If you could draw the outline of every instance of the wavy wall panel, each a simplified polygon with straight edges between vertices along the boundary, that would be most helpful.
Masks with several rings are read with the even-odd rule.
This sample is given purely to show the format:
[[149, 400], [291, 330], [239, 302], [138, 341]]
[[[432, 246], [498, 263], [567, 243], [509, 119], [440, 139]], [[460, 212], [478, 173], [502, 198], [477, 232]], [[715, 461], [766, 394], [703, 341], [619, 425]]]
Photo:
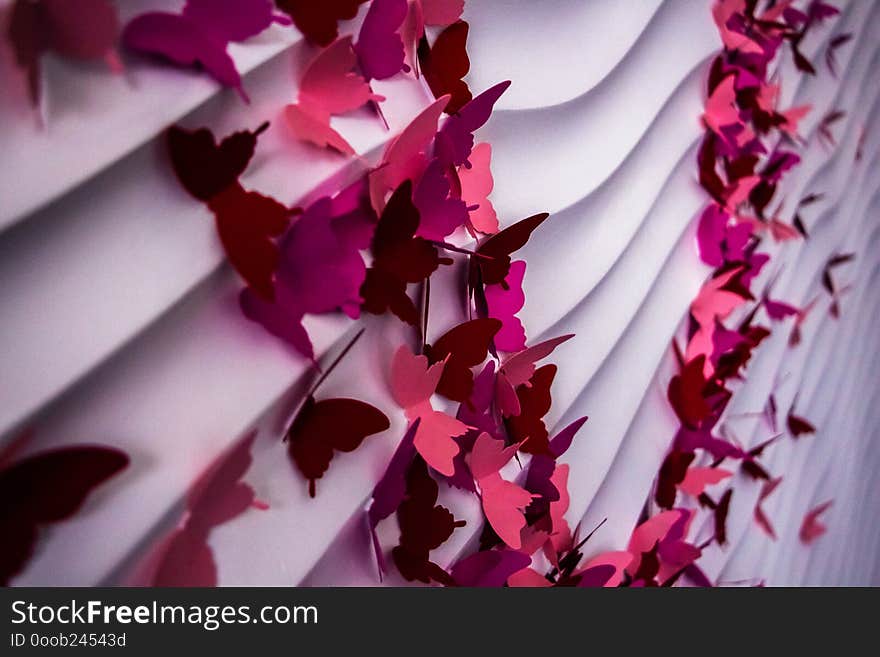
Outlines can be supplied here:
[[[27, 425], [37, 430], [21, 454], [86, 440], [118, 446], [130, 454], [133, 465], [92, 495], [80, 514], [46, 532], [26, 569], [13, 582], [22, 585], [87, 585], [133, 582], [158, 542], [179, 522], [191, 484], [222, 453], [253, 427], [259, 429], [246, 479], [270, 508], [246, 512], [211, 533], [220, 585], [369, 585], [378, 583], [362, 510], [407, 426], [401, 413], [389, 413], [392, 427], [352, 454], [338, 455], [313, 500], [279, 447], [279, 436], [313, 377], [308, 362], [241, 316], [236, 305], [240, 282], [223, 258], [209, 212], [178, 188], [159, 138], [167, 125], [210, 126], [216, 135], [273, 120], [242, 182], [290, 204], [316, 198], [377, 162], [386, 142], [433, 99], [421, 81], [402, 75], [376, 84], [390, 130], [364, 109], [333, 123], [365, 159], [352, 161], [293, 141], [279, 118], [280, 107], [293, 100], [310, 48], [295, 30], [276, 26], [231, 50], [252, 101], [249, 106], [207, 77], [132, 58], [123, 77], [53, 59], [46, 64], [45, 126], [38, 122], [4, 46], [3, 144], [0, 160], [0, 349], [0, 434], [5, 445]], [[477, 91], [508, 77], [513, 83], [479, 137], [493, 143], [494, 205], [503, 224], [546, 209], [553, 216], [520, 253], [528, 264], [522, 320], [531, 341], [571, 332], [578, 337], [559, 348], [549, 425], [561, 427], [585, 414], [591, 418], [563, 460], [570, 465], [568, 522], [590, 528], [606, 518], [589, 551], [624, 549], [679, 424], [666, 399], [666, 386], [676, 367], [669, 342], [683, 330], [689, 305], [710, 272], [695, 250], [696, 221], [707, 199], [695, 178], [707, 66], [720, 45], [709, 2], [661, 1], [534, 3], [469, 0], [463, 17], [471, 24], [469, 84]], [[832, 38], [850, 32], [854, 37], [838, 54], [838, 76], [817, 64], [817, 76], [800, 76], [788, 51], [776, 61], [773, 76], [783, 85], [780, 106], [811, 104], [814, 110], [800, 124], [802, 163], [783, 181], [780, 220], [791, 221], [798, 198], [821, 191], [823, 200], [800, 211], [811, 237], [765, 247], [774, 256], [753, 287], [802, 307], [819, 296], [796, 349], [788, 346], [791, 318], [758, 349], [726, 412], [725, 426], [748, 448], [766, 439], [769, 429], [757, 414], [772, 391], [783, 419], [796, 402], [816, 428], [816, 435], [777, 441], [763, 462], [785, 481], [763, 505], [776, 526], [776, 542], [757, 530], [752, 516], [761, 486], [739, 474], [728, 520], [728, 544], [707, 546], [700, 565], [711, 580], [723, 583], [763, 581], [775, 585], [880, 583], [876, 470], [880, 463], [877, 408], [878, 210], [880, 3], [836, 0], [841, 13], [809, 33], [800, 48], [820, 64]], [[380, 408], [393, 408], [384, 369], [404, 333], [396, 320], [368, 316], [364, 337], [322, 388], [322, 394], [354, 394]], [[481, 516], [475, 498], [443, 486], [440, 499], [468, 523], [433, 555], [445, 567], [476, 544]], [[460, 262], [432, 281], [430, 341], [461, 320]], [[820, 279], [830, 254], [856, 252], [843, 277], [853, 288], [842, 298], [840, 318], [831, 317]], [[307, 318], [306, 324], [319, 354], [337, 353], [355, 329], [342, 315]], [[828, 534], [807, 547], [797, 537], [805, 512], [829, 498]], [[834, 145], [820, 139], [821, 118], [837, 108], [847, 112], [834, 126]], [[123, 21], [149, 8], [181, 3], [120, 2]], [[712, 531], [700, 518], [691, 531], [700, 537]], [[396, 529], [385, 527], [379, 538], [393, 546]], [[384, 584], [406, 583], [394, 574]]]

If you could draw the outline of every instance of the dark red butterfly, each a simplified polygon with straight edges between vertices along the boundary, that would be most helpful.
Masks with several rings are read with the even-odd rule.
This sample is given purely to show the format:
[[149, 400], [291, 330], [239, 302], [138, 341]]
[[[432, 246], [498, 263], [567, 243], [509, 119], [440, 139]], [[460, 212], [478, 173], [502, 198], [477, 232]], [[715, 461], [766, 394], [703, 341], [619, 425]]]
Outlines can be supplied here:
[[254, 131], [240, 131], [230, 135], [217, 144], [212, 133], [204, 128], [190, 132], [174, 126], [167, 131], [167, 142], [175, 172], [183, 187], [194, 197], [206, 203], [215, 215], [218, 233], [229, 261], [253, 290], [267, 300], [274, 300], [274, 273], [278, 263], [278, 249], [273, 238], [280, 236], [287, 227], [293, 211], [272, 198], [242, 188], [238, 180], [253, 155], [258, 135], [268, 127], [267, 122]]
[[310, 41], [321, 46], [326, 46], [335, 40], [338, 34], [338, 21], [343, 20], [349, 20], [356, 17], [359, 7], [367, 0], [276, 0], [276, 6], [291, 17], [295, 25], [305, 36]]
[[425, 353], [432, 364], [448, 359], [437, 387], [436, 392], [454, 401], [463, 402], [469, 401], [474, 388], [474, 376], [471, 368], [480, 364], [487, 358], [492, 339], [501, 328], [502, 324], [499, 320], [491, 318], [481, 318], [465, 322], [454, 327], [442, 336], [432, 345], [425, 345]]
[[516, 392], [520, 405], [521, 410], [519, 415], [504, 419], [512, 442], [526, 442], [519, 448], [522, 452], [532, 454], [554, 455], [550, 449], [548, 433], [543, 417], [550, 409], [552, 402], [550, 389], [558, 367], [553, 364], [547, 364], [537, 369], [532, 376], [528, 385], [524, 384], [517, 387]]
[[374, 314], [382, 314], [388, 310], [410, 325], [418, 325], [418, 311], [406, 292], [408, 284], [423, 281], [442, 264], [452, 264], [452, 259], [440, 257], [437, 247], [427, 240], [415, 236], [420, 220], [419, 212], [412, 200], [412, 183], [407, 179], [394, 191], [381, 214], [372, 239], [371, 250], [374, 258], [371, 266], [367, 271], [365, 281], [361, 289], [364, 310]]
[[469, 72], [470, 64], [466, 50], [466, 44], [469, 26], [467, 22], [459, 20], [442, 31], [430, 47], [425, 36], [420, 39], [418, 47], [418, 56], [422, 74], [436, 99], [448, 93], [451, 97], [444, 111], [448, 114], [454, 114], [472, 99], [472, 93], [462, 78]]
[[401, 534], [399, 544], [392, 551], [392, 557], [401, 575], [408, 581], [417, 580], [426, 583], [433, 581], [449, 586], [455, 586], [453, 578], [442, 568], [430, 560], [429, 553], [441, 545], [451, 536], [455, 529], [466, 524], [464, 520], [456, 520], [451, 512], [444, 507], [436, 504], [438, 496], [438, 484], [431, 478], [426, 464], [420, 456], [416, 455], [407, 472], [405, 497], [396, 511]]
[[310, 394], [298, 413], [286, 435], [289, 454], [300, 471], [309, 481], [309, 495], [315, 497], [315, 482], [327, 471], [335, 451], [350, 452], [359, 447], [365, 438], [388, 429], [390, 424], [384, 413], [367, 403], [359, 400], [346, 398], [334, 398], [317, 401]]
[[484, 285], [497, 284], [507, 289], [505, 280], [509, 272], [511, 261], [510, 255], [525, 245], [530, 237], [532, 232], [548, 218], [549, 213], [540, 213], [522, 220], [489, 237], [475, 251], [483, 257], [470, 259], [470, 284], [472, 289], [476, 289], [480, 284]]
[[721, 497], [714, 510], [714, 522], [715, 532], [714, 536], [716, 541], [719, 545], [725, 545], [727, 541], [727, 530], [726, 523], [733, 491], [731, 487]]
[[787, 417], [787, 426], [789, 431], [795, 439], [805, 434], [813, 434], [816, 430], [814, 426], [805, 419], [796, 415], [790, 411]]
[[128, 455], [118, 450], [104, 446], [76, 445], [39, 453], [0, 470], [0, 533], [3, 537], [0, 549], [0, 584], [7, 585], [10, 579], [21, 571], [33, 552], [40, 526], [62, 521], [75, 515], [91, 491], [126, 467], [129, 462]]
[[684, 481], [688, 468], [695, 458], [695, 453], [674, 449], [667, 456], [660, 467], [655, 494], [655, 500], [660, 508], [671, 509], [674, 505], [678, 485]]
[[684, 365], [679, 373], [671, 378], [668, 389], [668, 398], [675, 411], [682, 423], [692, 428], [698, 427], [701, 422], [710, 415], [711, 409], [704, 396], [704, 390], [707, 384], [703, 374], [705, 359], [705, 355], [700, 355]]

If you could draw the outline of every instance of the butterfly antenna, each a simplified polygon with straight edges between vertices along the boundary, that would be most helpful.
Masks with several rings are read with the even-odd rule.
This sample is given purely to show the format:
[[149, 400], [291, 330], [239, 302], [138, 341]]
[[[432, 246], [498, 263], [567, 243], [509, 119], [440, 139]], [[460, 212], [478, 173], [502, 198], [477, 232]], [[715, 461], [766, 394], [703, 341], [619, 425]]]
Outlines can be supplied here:
[[361, 328], [353, 337], [345, 347], [329, 366], [321, 375], [313, 385], [308, 396], [312, 396], [316, 392], [318, 388], [326, 379], [339, 363], [354, 346], [363, 334], [366, 328]]
[[386, 131], [390, 131], [390, 127], [380, 105], [377, 101], [371, 100], [370, 103], [376, 113], [379, 117], [383, 124]]
[[317, 390], [339, 363], [356, 343], [364, 332], [366, 328], [361, 328], [353, 337], [345, 347], [329, 366], [312, 385], [297, 408], [293, 416], [284, 433], [284, 442], [289, 439], [293, 426], [306, 401], [314, 395]]
[[419, 353], [424, 354], [425, 349], [429, 315], [430, 301], [430, 277], [425, 279], [422, 288], [422, 321], [420, 329], [420, 348]]

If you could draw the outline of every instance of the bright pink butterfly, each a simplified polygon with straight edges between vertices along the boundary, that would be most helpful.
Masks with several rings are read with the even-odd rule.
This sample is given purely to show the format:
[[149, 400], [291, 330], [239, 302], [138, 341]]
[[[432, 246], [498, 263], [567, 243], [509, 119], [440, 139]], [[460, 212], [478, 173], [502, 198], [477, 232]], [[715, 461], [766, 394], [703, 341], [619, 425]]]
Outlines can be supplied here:
[[514, 352], [525, 349], [526, 335], [522, 323], [516, 315], [522, 308], [525, 302], [525, 296], [522, 287], [526, 269], [526, 261], [513, 261], [503, 284], [487, 285], [483, 288], [489, 316], [502, 322], [502, 328], [495, 336], [494, 341], [496, 348], [501, 351]]
[[734, 75], [728, 75], [719, 83], [706, 101], [703, 119], [707, 126], [721, 138], [726, 140], [726, 135], [721, 129], [728, 126], [740, 124], [739, 112], [735, 105], [736, 96]]
[[273, 23], [289, 25], [289, 18], [274, 13], [270, 0], [187, 0], [180, 14], [164, 12], [150, 12], [139, 15], [130, 21], [123, 31], [122, 40], [129, 49], [161, 56], [181, 66], [200, 66], [223, 85], [236, 89], [244, 100], [248, 98], [242, 87], [241, 78], [234, 62], [227, 52], [228, 45], [233, 42], [241, 42], [265, 30]]
[[722, 320], [745, 301], [739, 290], [731, 291], [728, 286], [734, 282], [734, 278], [743, 271], [742, 267], [738, 267], [705, 282], [690, 307], [690, 312], [699, 327], [688, 343], [685, 355], [685, 359], [689, 362], [701, 355], [706, 357], [704, 364], [704, 372], [708, 377], [714, 369], [710, 357], [713, 352], [713, 336], [717, 320]]
[[521, 546], [521, 532], [526, 526], [524, 511], [535, 496], [519, 486], [502, 478], [499, 471], [515, 454], [520, 445], [515, 444], [505, 448], [503, 441], [494, 438], [484, 432], [479, 435], [469, 456], [470, 469], [479, 487], [482, 504], [487, 520], [497, 535], [511, 548], [518, 550]]

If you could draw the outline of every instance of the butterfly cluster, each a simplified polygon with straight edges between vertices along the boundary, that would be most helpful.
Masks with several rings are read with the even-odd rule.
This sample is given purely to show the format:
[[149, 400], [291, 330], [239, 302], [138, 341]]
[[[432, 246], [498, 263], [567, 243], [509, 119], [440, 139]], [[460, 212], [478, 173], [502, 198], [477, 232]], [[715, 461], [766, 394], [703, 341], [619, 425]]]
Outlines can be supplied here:
[[[675, 440], [659, 471], [653, 497], [654, 508], [673, 511], [682, 496], [689, 497], [714, 516], [714, 532], [707, 542], [727, 543], [726, 520], [733, 493], [731, 486], [716, 501], [705, 490], [732, 477], [734, 471], [720, 466], [727, 462], [739, 462], [742, 474], [764, 483], [754, 517], [758, 526], [774, 538], [773, 526], [760, 504], [783, 480], [771, 476], [757, 459], [782, 435], [777, 434], [748, 451], [726, 437], [721, 417], [733, 394], [730, 384], [742, 376], [754, 350], [772, 331], [756, 321], [760, 308], [772, 323], [795, 317], [789, 343], [795, 347], [800, 341], [800, 328], [813, 304], [802, 309], [770, 296], [771, 283], [757, 300], [751, 290], [753, 281], [770, 258], [756, 251], [762, 239], [779, 241], [808, 238], [802, 219], [796, 213], [794, 227], [784, 223], [768, 210], [782, 178], [801, 161], [797, 153], [779, 145], [769, 149], [768, 144], [797, 144], [797, 122], [811, 109], [807, 106], [778, 109], [779, 86], [769, 81], [769, 69], [781, 45], [788, 42], [799, 70], [816, 73], [797, 48], [807, 29], [838, 11], [820, 2], [813, 2], [804, 13], [787, 2], [775, 3], [759, 13], [756, 2], [744, 0], [720, 0], [714, 4], [713, 15], [725, 48], [711, 64], [707, 85], [707, 99], [703, 116], [705, 134], [698, 154], [699, 182], [711, 200], [700, 217], [697, 236], [701, 260], [715, 268], [691, 304], [685, 353], [676, 347], [679, 369], [669, 382], [668, 399], [681, 424]], [[791, 409], [785, 425], [792, 438], [816, 431], [811, 424]], [[753, 306], [733, 328], [724, 325], [728, 317], [751, 302]], [[765, 412], [772, 429], [776, 430], [776, 399], [771, 393]], [[693, 567], [684, 573], [694, 581], [702, 578]], [[816, 196], [802, 199], [799, 208], [820, 199]]]

